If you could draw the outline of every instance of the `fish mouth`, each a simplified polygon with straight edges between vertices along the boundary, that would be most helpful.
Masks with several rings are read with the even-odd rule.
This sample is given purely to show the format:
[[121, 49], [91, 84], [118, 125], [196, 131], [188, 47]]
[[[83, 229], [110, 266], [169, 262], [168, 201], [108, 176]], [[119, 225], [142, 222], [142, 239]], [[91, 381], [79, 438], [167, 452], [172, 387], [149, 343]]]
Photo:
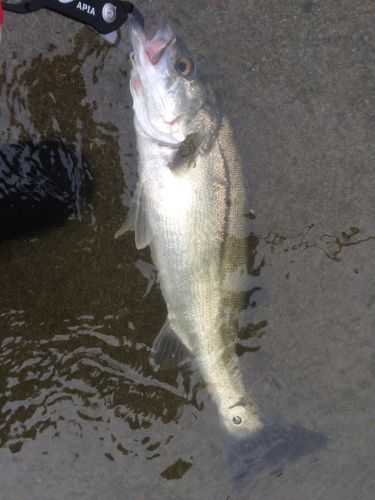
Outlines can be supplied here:
[[163, 115], [160, 115], [160, 116], [165, 123], [169, 126], [172, 127], [179, 124], [179, 123], [183, 117], [183, 114], [182, 114], [175, 117], [171, 117], [169, 116], [167, 117]]
[[133, 19], [130, 22], [130, 37], [135, 57], [133, 61], [133, 66], [139, 64], [145, 69], [157, 68], [163, 57], [166, 53], [168, 48], [175, 38], [175, 34], [174, 33], [166, 22], [160, 21], [157, 25], [146, 32], [137, 20]]

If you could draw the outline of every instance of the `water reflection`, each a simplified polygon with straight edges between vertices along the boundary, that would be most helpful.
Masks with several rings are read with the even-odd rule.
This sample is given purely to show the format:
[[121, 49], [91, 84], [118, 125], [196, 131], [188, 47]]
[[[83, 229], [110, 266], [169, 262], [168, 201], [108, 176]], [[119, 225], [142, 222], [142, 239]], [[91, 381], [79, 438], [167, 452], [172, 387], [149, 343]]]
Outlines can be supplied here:
[[76, 414], [73, 422], [80, 428], [80, 420], [103, 421], [102, 408], [103, 402], [114, 418], [119, 418], [132, 429], [150, 426], [153, 419], [159, 418], [165, 423], [176, 418], [182, 405], [193, 401], [185, 393], [183, 377], [177, 379], [175, 388], [154, 379], [147, 368], [148, 355], [146, 346], [130, 340], [125, 336], [117, 337], [111, 334], [105, 320], [99, 323], [93, 319], [81, 318], [79, 323], [67, 320], [48, 338], [43, 338], [43, 324], [39, 324], [40, 340], [31, 338], [27, 333], [35, 329], [23, 311], [8, 311], [1, 314], [2, 329], [9, 334], [2, 340], [0, 357], [2, 369], [1, 442], [4, 445], [32, 438], [50, 426], [57, 428], [57, 421], [64, 418], [55, 407], [59, 401], [69, 400]]
[[265, 236], [260, 237], [264, 244], [269, 247], [271, 252], [277, 251], [285, 253], [300, 250], [305, 250], [311, 248], [315, 248], [321, 250], [329, 259], [338, 262], [343, 261], [345, 248], [365, 243], [375, 239], [375, 235], [368, 235], [360, 236], [361, 230], [355, 226], [351, 226], [337, 235], [326, 232], [321, 232], [313, 223], [294, 235], [285, 235], [272, 232]]
[[[78, 437], [82, 437], [83, 427], [97, 428], [104, 425], [112, 430], [112, 439], [120, 453], [126, 455], [131, 452], [135, 441], [143, 446], [146, 459], [158, 458], [161, 443], [147, 436], [134, 441], [127, 436], [125, 441], [116, 436], [115, 428], [120, 426], [134, 431], [149, 428], [157, 418], [164, 424], [177, 421], [185, 405], [200, 407], [196, 399], [200, 381], [191, 381], [188, 371], [180, 372], [177, 377], [166, 373], [163, 380], [156, 379], [149, 366], [148, 359], [149, 347], [137, 341], [134, 331], [127, 335], [118, 335], [116, 318], [106, 315], [100, 319], [90, 315], [83, 315], [74, 321], [66, 319], [60, 324], [49, 324], [47, 331], [45, 323], [33, 324], [33, 319], [22, 310], [12, 310], [1, 313], [0, 319], [3, 331], [7, 334], [2, 338], [0, 355], [1, 369], [1, 416], [0, 434], [1, 446], [6, 446], [14, 453], [19, 452], [26, 440], [35, 439], [49, 428], [57, 438], [62, 423], [67, 421]], [[29, 333], [38, 331], [37, 339]]]

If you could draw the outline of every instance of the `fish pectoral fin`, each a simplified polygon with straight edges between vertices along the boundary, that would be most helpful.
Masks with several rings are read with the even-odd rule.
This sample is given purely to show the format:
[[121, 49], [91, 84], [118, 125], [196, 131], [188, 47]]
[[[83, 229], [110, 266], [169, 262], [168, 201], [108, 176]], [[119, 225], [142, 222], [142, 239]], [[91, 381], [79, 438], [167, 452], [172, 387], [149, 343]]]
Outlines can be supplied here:
[[175, 332], [170, 325], [169, 320], [167, 319], [156, 338], [153, 344], [150, 357], [151, 364], [158, 369], [166, 369], [175, 368], [187, 359], [191, 354], [191, 347], [184, 342]]
[[154, 235], [148, 218], [146, 206], [144, 202], [143, 191], [142, 187], [139, 183], [133, 196], [125, 222], [115, 234], [115, 239], [121, 236], [126, 232], [131, 230], [135, 231], [135, 241], [137, 249], [145, 248], [152, 240]]
[[183, 173], [190, 169], [195, 167], [197, 160], [199, 149], [202, 139], [200, 135], [196, 133], [191, 133], [193, 134], [188, 135], [185, 139], [181, 144], [171, 164], [171, 168], [176, 174]]

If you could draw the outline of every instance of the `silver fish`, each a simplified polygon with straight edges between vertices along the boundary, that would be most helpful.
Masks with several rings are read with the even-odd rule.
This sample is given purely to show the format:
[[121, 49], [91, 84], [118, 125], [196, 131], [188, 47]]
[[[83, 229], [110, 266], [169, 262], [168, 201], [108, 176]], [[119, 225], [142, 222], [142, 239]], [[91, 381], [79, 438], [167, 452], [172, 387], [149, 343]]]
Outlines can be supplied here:
[[224, 451], [233, 476], [237, 481], [265, 467], [280, 467], [285, 463], [327, 445], [327, 437], [299, 426], [266, 421], [248, 395], [243, 380], [235, 347], [238, 326], [237, 318], [248, 279], [247, 264], [248, 209], [243, 170], [234, 143], [228, 120], [218, 113], [213, 91], [201, 75], [189, 51], [167, 25], [160, 27], [152, 37], [147, 36], [138, 23], [132, 22], [130, 31], [133, 50], [130, 88], [133, 98], [139, 162], [139, 183], [125, 222], [115, 236], [134, 229], [137, 249], [150, 246], [153, 261], [158, 270], [160, 286], [168, 309], [168, 319], [153, 344], [152, 356], [155, 363], [161, 365], [180, 361], [185, 349], [196, 359], [209, 390], [215, 401], [229, 438]]
[[260, 429], [263, 425], [254, 402], [249, 398], [244, 385], [235, 348], [237, 325], [236, 317], [243, 297], [240, 290], [247, 275], [245, 239], [248, 223], [242, 166], [234, 144], [228, 120], [217, 112], [214, 94], [206, 81], [202, 78], [190, 53], [183, 43], [166, 24], [149, 39], [138, 23], [134, 22], [130, 26], [131, 41], [134, 48], [130, 86], [134, 104], [134, 118], [139, 156], [139, 183], [125, 223], [115, 236], [134, 229], [137, 249], [150, 245], [153, 261], [158, 271], [159, 282], [168, 310], [168, 318], [153, 345], [153, 357], [156, 363], [165, 364], [171, 358], [178, 362], [181, 354], [176, 339], [195, 357], [209, 390], [217, 404], [222, 421], [229, 432], [239, 437]]

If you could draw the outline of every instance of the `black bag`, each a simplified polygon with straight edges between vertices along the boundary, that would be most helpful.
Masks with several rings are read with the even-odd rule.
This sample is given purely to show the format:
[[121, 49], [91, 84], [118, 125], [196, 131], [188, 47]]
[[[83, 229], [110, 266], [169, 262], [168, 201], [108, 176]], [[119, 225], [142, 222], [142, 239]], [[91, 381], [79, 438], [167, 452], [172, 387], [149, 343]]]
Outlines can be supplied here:
[[84, 159], [78, 157], [74, 150], [59, 140], [55, 140], [36, 144], [29, 143], [10, 145], [0, 145], [0, 237], [12, 235], [22, 232], [41, 228], [53, 224], [61, 224], [67, 217], [74, 215], [80, 218], [80, 208], [82, 199], [89, 194], [93, 183], [93, 178], [90, 168]]

